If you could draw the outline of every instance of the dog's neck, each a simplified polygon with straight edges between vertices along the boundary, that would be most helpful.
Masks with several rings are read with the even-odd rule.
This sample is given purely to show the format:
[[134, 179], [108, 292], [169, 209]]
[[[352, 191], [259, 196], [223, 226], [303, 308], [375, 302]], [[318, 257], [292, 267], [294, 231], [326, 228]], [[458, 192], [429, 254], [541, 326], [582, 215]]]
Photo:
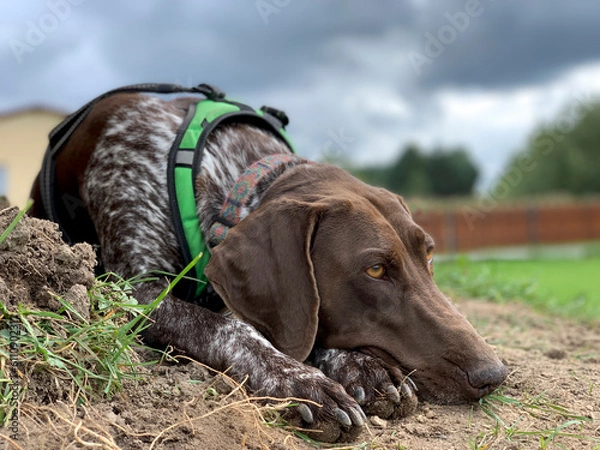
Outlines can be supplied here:
[[237, 225], [251, 212], [255, 210], [260, 203], [265, 191], [287, 170], [299, 164], [305, 163], [305, 160], [295, 155], [283, 154], [267, 155], [250, 166], [238, 180], [229, 193], [221, 209], [219, 216], [215, 217], [208, 240], [210, 246], [214, 247], [225, 239], [230, 229]]
[[[217, 128], [209, 138], [205, 148], [200, 171], [196, 180], [197, 210], [201, 223], [202, 232], [205, 237], [210, 236], [210, 230], [218, 216], [230, 192], [238, 180], [250, 166], [265, 157], [279, 154], [288, 155], [292, 154], [286, 144], [272, 134], [268, 132], [246, 124], [233, 124]], [[283, 166], [273, 171], [254, 188], [252, 195], [245, 203], [249, 212], [257, 208], [264, 193], [275, 179], [287, 168]]]

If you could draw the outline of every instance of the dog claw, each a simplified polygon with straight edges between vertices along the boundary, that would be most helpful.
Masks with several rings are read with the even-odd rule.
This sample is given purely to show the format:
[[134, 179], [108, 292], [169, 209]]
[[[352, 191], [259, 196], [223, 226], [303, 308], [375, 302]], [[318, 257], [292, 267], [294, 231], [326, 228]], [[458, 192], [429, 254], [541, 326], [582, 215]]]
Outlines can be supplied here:
[[353, 396], [357, 402], [361, 405], [365, 404], [366, 396], [365, 391], [363, 387], [358, 387], [354, 389]]
[[417, 393], [418, 389], [416, 385], [412, 379], [408, 377], [406, 377], [403, 383], [403, 385], [408, 384], [410, 384], [410, 386], [415, 393], [416, 391]]
[[386, 397], [391, 401], [394, 403], [399, 403], [400, 401], [400, 394], [399, 394], [397, 389], [393, 385], [389, 385], [385, 390]]
[[347, 427], [351, 427], [352, 426], [352, 422], [350, 418], [347, 413], [342, 410], [338, 408], [336, 408], [334, 412], [336, 419], [343, 425]]
[[310, 409], [307, 405], [303, 404], [300, 404], [297, 408], [299, 413], [301, 417], [306, 423], [311, 424], [314, 422], [314, 418], [312, 413]]
[[402, 383], [401, 388], [401, 395], [404, 397], [411, 398], [414, 394], [414, 390], [416, 390], [416, 386], [413, 385], [415, 384], [411, 381], [412, 386], [410, 388], [408, 384], [409, 383]]
[[367, 419], [366, 416], [362, 410], [363, 409], [352, 409], [349, 411], [349, 415], [353, 424], [356, 426], [362, 427], [365, 423]]
[[362, 408], [358, 410], [360, 411], [359, 412], [365, 423], [367, 421], [367, 417], [365, 413]]

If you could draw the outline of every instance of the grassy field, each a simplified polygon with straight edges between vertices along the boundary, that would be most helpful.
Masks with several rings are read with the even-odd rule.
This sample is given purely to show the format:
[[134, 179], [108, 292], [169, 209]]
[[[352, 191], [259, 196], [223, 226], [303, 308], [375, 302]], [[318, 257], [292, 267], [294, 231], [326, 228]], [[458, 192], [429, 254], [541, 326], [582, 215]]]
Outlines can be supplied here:
[[600, 320], [600, 255], [594, 251], [579, 258], [539, 254], [528, 259], [493, 259], [475, 260], [464, 255], [457, 258], [436, 263], [435, 270], [435, 278], [442, 291], [455, 295], [461, 296], [492, 299], [497, 301], [520, 300], [532, 305], [541, 310], [584, 320]]

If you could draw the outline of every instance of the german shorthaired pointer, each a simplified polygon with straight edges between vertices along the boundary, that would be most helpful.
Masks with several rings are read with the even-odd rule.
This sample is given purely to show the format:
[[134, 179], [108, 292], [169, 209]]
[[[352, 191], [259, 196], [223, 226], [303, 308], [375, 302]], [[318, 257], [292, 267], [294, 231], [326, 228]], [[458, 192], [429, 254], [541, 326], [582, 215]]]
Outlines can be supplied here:
[[[419, 398], [440, 403], [453, 403], [478, 399], [504, 382], [507, 371], [491, 348], [439, 290], [432, 279], [433, 240], [413, 220], [402, 198], [387, 191], [367, 185], [332, 165], [312, 163], [293, 154], [287, 144], [264, 128], [234, 121], [221, 124], [208, 136], [195, 185], [195, 200], [203, 236], [214, 236], [215, 218], [220, 217], [236, 182], [251, 168], [283, 155], [278, 166], [258, 181], [239, 215], [243, 220], [229, 229], [225, 239], [208, 242], [211, 258], [204, 272], [210, 282], [205, 293], [221, 300], [233, 316], [167, 294], [142, 337], [157, 346], [171, 345], [192, 357], [241, 381], [247, 377], [247, 385], [256, 395], [309, 399], [289, 412], [295, 423], [321, 431], [313, 436], [326, 442], [353, 438], [365, 425], [365, 413], [396, 419], [413, 411]], [[77, 239], [99, 244], [103, 268], [127, 278], [158, 271], [176, 274], [184, 266], [169, 204], [166, 168], [169, 154], [189, 106], [203, 100], [193, 96], [168, 97], [138, 93], [116, 93], [97, 102], [76, 129], [56, 159], [55, 198], [71, 198], [83, 206], [74, 217]], [[134, 295], [141, 303], [151, 303], [169, 282], [161, 278], [138, 285]], [[38, 179], [32, 189], [35, 216], [45, 217]]]

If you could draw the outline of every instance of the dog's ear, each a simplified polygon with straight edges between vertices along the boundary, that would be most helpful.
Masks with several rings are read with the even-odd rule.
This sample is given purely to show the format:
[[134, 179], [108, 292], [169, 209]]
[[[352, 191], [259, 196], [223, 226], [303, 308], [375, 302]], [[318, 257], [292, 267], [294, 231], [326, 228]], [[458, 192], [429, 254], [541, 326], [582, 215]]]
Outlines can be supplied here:
[[314, 344], [318, 326], [318, 313], [320, 302], [310, 251], [311, 240], [316, 227], [318, 213], [314, 206], [293, 200], [273, 200], [261, 206], [229, 231], [224, 241], [214, 248], [205, 272], [217, 292], [223, 299], [225, 303], [238, 317], [254, 326], [281, 351], [303, 362], [308, 356]]

